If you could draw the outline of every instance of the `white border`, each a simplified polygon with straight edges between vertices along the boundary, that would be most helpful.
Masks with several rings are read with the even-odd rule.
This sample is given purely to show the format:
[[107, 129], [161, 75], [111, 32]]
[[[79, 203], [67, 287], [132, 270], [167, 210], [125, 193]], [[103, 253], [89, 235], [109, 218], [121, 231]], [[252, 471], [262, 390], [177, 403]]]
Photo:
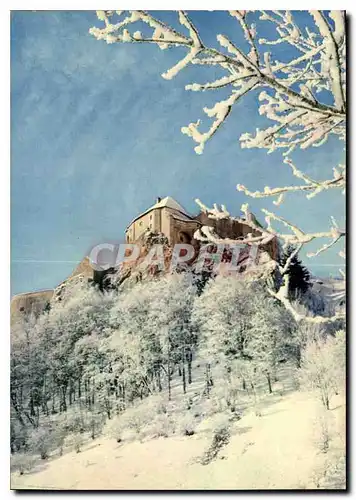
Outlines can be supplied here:
[[[2, 143], [0, 148], [1, 162], [0, 202], [1, 212], [2, 244], [0, 246], [2, 269], [1, 275], [2, 281], [0, 289], [1, 297], [1, 313], [0, 317], [2, 321], [1, 336], [1, 388], [2, 416], [1, 423], [0, 472], [1, 498], [7, 498], [13, 495], [9, 490], [9, 355], [10, 346], [9, 342], [10, 260], [10, 215], [9, 211], [10, 203], [10, 191], [9, 187], [10, 177], [10, 70], [10, 10], [94, 10], [99, 7], [103, 9], [114, 9], [118, 7], [122, 9], [173, 10], [181, 9], [192, 10], [226, 10], [230, 8], [236, 8], [236, 2], [221, 0], [213, 2], [209, 0], [201, 1], [170, 1], [169, 4], [160, 0], [142, 2], [129, 2], [121, 0], [118, 6], [106, 1], [101, 5], [91, 0], [84, 2], [73, 0], [64, 0], [53, 2], [44, 1], [30, 2], [24, 0], [9, 2], [5, 0], [2, 4], [0, 20], [0, 30], [2, 39], [0, 44], [1, 64], [1, 135]], [[349, 0], [338, 3], [327, 0], [310, 2], [306, 0], [300, 0], [296, 2], [284, 2], [280, 1], [265, 2], [253, 0], [248, 0], [248, 9], [276, 9], [305, 10], [309, 8], [318, 9], [345, 9], [352, 19], [354, 1]], [[354, 370], [356, 342], [353, 340], [349, 354], [349, 377], [353, 378]], [[349, 277], [353, 303], [349, 302], [350, 311], [356, 301], [353, 283], [356, 283], [356, 271], [354, 267]], [[349, 213], [350, 223], [350, 236], [356, 228], [356, 204], [354, 203]], [[348, 50], [351, 55], [349, 81], [355, 76], [356, 66], [355, 55], [356, 51]], [[355, 146], [352, 140], [351, 131], [349, 131], [349, 171]], [[355, 122], [355, 100], [353, 106], [349, 108], [349, 123]], [[87, 493], [82, 496], [90, 498], [100, 498], [102, 493], [92, 494]], [[258, 494], [239, 494], [239, 496], [249, 498]], [[349, 260], [354, 259], [355, 247], [349, 256]], [[41, 493], [33, 493], [33, 497], [40, 499]], [[349, 323], [349, 341], [353, 333]], [[349, 447], [349, 454], [353, 452], [353, 446]], [[350, 197], [353, 192], [351, 185], [349, 189]], [[352, 23], [354, 28], [356, 22], [353, 18]], [[350, 470], [350, 483], [353, 475]], [[356, 460], [350, 460], [354, 466]], [[119, 492], [121, 497], [127, 495]], [[349, 45], [353, 42], [349, 37]], [[76, 493], [66, 493], [70, 496]], [[130, 493], [130, 498], [136, 494]], [[325, 493], [329, 498], [331, 493]], [[350, 408], [350, 415], [354, 414]]]

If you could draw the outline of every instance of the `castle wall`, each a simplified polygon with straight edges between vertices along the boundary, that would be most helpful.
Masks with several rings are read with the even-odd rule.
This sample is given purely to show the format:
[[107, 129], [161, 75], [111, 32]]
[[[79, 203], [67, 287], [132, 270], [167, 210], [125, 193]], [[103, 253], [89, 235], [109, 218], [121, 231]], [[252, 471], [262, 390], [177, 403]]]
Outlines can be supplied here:
[[167, 209], [166, 207], [161, 209], [161, 231], [168, 239], [170, 244], [172, 243], [171, 238], [171, 215], [172, 211], [168, 208]]
[[154, 216], [154, 211], [150, 211], [149, 213], [143, 215], [132, 223], [127, 230], [126, 235], [126, 241], [130, 243], [139, 239], [142, 234], [148, 229], [155, 231], [155, 226], [157, 222]]
[[[257, 230], [253, 230], [246, 224], [229, 219], [217, 220], [210, 219], [206, 214], [201, 213], [191, 221], [174, 218], [179, 216], [176, 211], [168, 207], [161, 207], [163, 208], [154, 209], [143, 215], [131, 224], [126, 233], [126, 242], [134, 242], [138, 240], [146, 230], [163, 233], [168, 239], [170, 245], [174, 245], [178, 243], [194, 243], [194, 233], [202, 224], [210, 227], [214, 227], [218, 235], [222, 238], [227, 238], [235, 240], [242, 239], [252, 232], [252, 236], [257, 236], [261, 233]], [[260, 248], [265, 251], [276, 261], [278, 248], [276, 238], [269, 243]]]
[[[258, 236], [262, 233], [256, 230], [252, 230], [248, 224], [243, 224], [237, 221], [229, 219], [216, 220], [210, 219], [205, 213], [201, 213], [195, 218], [200, 221], [202, 225], [213, 227], [217, 233], [221, 238], [227, 238], [236, 239], [246, 237], [248, 233], [252, 233], [253, 236]], [[273, 240], [266, 245], [261, 246], [261, 250], [266, 251], [274, 261], [275, 259], [276, 261], [278, 249], [277, 240], [275, 237]]]
[[[223, 238], [228, 238], [235, 239], [239, 238], [244, 237], [251, 232], [251, 228], [247, 225], [234, 220], [230, 219], [215, 220], [208, 217], [208, 215], [204, 213], [200, 213], [196, 218], [201, 224], [205, 226], [214, 227], [217, 233]], [[256, 235], [258, 233], [255, 231]]]
[[170, 215], [172, 212], [169, 208], [163, 207], [165, 208], [154, 209], [147, 213], [143, 215], [132, 223], [128, 228], [126, 232], [126, 242], [132, 242], [137, 241], [140, 237], [147, 229], [153, 232], [161, 232], [165, 234], [170, 239], [170, 228], [171, 224], [170, 219]]
[[174, 245], [180, 243], [187, 243], [191, 244], [194, 237], [195, 231], [200, 227], [200, 223], [196, 221], [190, 221], [192, 222], [177, 220], [172, 217], [171, 222], [171, 231], [170, 236], [171, 244]]
[[162, 232], [162, 221], [161, 223], [162, 215], [162, 210], [160, 209], [156, 210], [153, 210], [153, 216], [154, 222], [153, 231], [158, 232]]

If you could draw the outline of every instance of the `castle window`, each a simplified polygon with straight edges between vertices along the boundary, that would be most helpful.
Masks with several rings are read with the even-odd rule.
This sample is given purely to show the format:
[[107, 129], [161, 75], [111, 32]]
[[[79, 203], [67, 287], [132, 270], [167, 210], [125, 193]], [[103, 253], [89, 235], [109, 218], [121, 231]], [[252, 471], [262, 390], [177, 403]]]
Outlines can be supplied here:
[[190, 243], [191, 238], [190, 238], [188, 234], [184, 232], [179, 232], [178, 237], [178, 238], [181, 243]]

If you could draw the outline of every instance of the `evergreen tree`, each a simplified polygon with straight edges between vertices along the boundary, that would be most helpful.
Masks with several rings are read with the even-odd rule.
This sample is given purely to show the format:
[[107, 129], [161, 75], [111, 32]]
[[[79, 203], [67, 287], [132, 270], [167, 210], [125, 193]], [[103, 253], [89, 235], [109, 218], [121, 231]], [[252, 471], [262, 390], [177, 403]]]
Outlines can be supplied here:
[[[295, 298], [299, 293], [304, 294], [308, 290], [311, 285], [310, 280], [310, 274], [308, 270], [302, 263], [297, 254], [292, 258], [287, 273], [290, 277], [289, 288], [290, 297]], [[295, 250], [295, 249], [292, 245], [288, 245], [287, 249], [283, 252], [280, 258], [280, 263], [283, 267], [287, 260]]]

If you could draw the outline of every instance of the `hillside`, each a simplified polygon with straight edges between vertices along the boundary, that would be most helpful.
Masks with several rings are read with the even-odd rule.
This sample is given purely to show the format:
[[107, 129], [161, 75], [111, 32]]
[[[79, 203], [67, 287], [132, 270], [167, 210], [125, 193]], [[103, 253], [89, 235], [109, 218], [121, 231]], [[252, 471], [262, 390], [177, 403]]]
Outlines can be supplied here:
[[45, 464], [38, 465], [37, 472], [21, 476], [17, 473], [12, 475], [11, 487], [18, 489], [120, 489], [124, 490], [147, 489], [221, 490], [226, 489], [311, 489], [320, 487], [339, 488], [344, 486], [343, 471], [332, 474], [328, 464], [331, 456], [339, 459], [343, 451], [343, 444], [338, 433], [344, 433], [345, 408], [343, 399], [336, 400], [330, 414], [332, 434], [330, 448], [327, 454], [320, 451], [321, 436], [317, 429], [320, 416], [320, 404], [307, 393], [294, 392], [284, 397], [273, 396], [263, 404], [259, 417], [252, 410], [232, 425], [230, 442], [218, 453], [217, 458], [205, 466], [197, 461], [210, 446], [212, 433], [219, 418], [207, 418], [200, 423], [195, 434], [191, 437], [177, 436], [138, 440], [118, 445], [113, 439], [102, 438], [88, 444], [81, 453], [70, 452]]
[[204, 283], [186, 272], [128, 283], [118, 289], [102, 292], [84, 281], [72, 280], [47, 313], [19, 326], [12, 334], [11, 395], [11, 485], [13, 489], [232, 489], [345, 488], [345, 336], [342, 323], [327, 330], [321, 326], [296, 323], [286, 310], [268, 293], [263, 283], [219, 276]]
[[341, 303], [345, 303], [345, 282], [343, 279], [331, 278], [323, 278], [313, 277], [311, 280], [313, 292], [323, 297], [323, 300], [327, 303], [334, 304], [332, 305], [336, 306]]
[[[13, 325], [23, 317], [24, 313], [29, 314], [33, 313], [36, 315], [42, 313], [49, 304], [54, 296], [55, 290], [50, 289], [48, 290], [38, 291], [19, 294], [12, 297], [10, 309], [11, 313], [11, 325]], [[87, 279], [93, 277], [93, 269], [90, 264], [88, 257], [85, 257], [73, 271], [69, 277], [60, 284], [59, 283], [58, 288], [73, 278], [80, 275]]]
[[18, 320], [22, 318], [24, 314], [33, 313], [37, 314], [41, 313], [50, 302], [53, 296], [54, 290], [45, 290], [41, 291], [19, 294], [13, 297], [11, 301], [10, 311], [11, 325], [15, 324]]

